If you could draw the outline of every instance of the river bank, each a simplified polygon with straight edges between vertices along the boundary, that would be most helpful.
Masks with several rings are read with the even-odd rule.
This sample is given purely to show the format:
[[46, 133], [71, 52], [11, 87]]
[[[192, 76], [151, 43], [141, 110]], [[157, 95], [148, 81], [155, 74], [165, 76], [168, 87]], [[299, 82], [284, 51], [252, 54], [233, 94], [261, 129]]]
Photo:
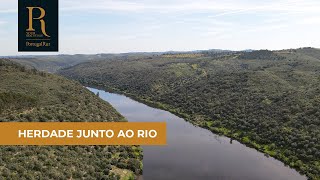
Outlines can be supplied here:
[[[125, 95], [133, 99], [148, 105], [149, 106], [153, 107], [158, 108], [169, 111], [170, 112], [173, 114], [177, 115], [180, 117], [182, 117], [187, 120], [194, 125], [199, 126], [203, 128], [209, 129], [212, 133], [213, 132], [217, 132], [221, 135], [226, 135], [221, 132], [227, 132], [228, 131], [224, 131], [218, 132], [220, 131], [215, 131], [211, 129], [210, 130], [208, 126], [206, 127], [205, 125], [201, 124], [194, 123], [192, 120], [188, 119], [189, 117], [185, 114], [180, 114], [173, 109], [160, 103], [155, 103], [150, 101], [150, 100], [138, 98], [133, 95], [129, 93], [125, 93], [117, 91], [118, 90], [108, 88], [104, 88], [98, 87], [100, 89], [107, 89], [107, 91], [112, 92], [120, 93]], [[227, 137], [226, 141], [230, 142], [230, 139], [228, 138]], [[235, 140], [233, 143], [237, 143]]]

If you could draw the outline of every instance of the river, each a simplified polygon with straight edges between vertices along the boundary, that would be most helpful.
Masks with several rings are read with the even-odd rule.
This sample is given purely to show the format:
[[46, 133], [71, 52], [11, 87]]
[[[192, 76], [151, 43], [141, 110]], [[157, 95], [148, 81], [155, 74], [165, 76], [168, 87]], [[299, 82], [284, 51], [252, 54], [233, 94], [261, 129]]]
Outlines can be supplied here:
[[146, 180], [302, 180], [307, 178], [294, 170], [286, 166], [281, 162], [271, 157], [267, 157], [263, 154], [236, 141], [230, 142], [230, 138], [216, 135], [205, 129], [197, 127], [186, 121], [166, 111], [154, 108], [148, 106], [133, 100], [125, 96], [107, 92], [91, 88], [87, 88], [91, 91], [95, 93], [99, 92], [99, 97], [108, 102], [130, 122], [167, 122], [167, 146], [143, 146], [144, 157], [143, 164], [143, 179]]

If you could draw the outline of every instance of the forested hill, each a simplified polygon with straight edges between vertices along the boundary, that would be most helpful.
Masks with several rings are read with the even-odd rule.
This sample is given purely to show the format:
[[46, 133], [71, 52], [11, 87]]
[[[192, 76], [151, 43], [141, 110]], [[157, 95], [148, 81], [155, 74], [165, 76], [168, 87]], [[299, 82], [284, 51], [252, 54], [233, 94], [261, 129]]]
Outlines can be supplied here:
[[128, 53], [126, 54], [101, 54], [87, 55], [83, 54], [69, 55], [53, 55], [31, 56], [24, 56], [10, 57], [10, 60], [14, 61], [27, 67], [28, 68], [35, 68], [41, 71], [45, 71], [47, 72], [54, 73], [61, 69], [73, 66], [82, 63], [100, 60], [104, 60], [135, 59], [147, 57], [157, 55], [157, 53]]
[[35, 56], [31, 55], [25, 56], [12, 56], [8, 58], [13, 61], [23, 65], [29, 68], [35, 68], [41, 71], [45, 71], [47, 72], [54, 73], [61, 69], [73, 66], [82, 63], [103, 60], [132, 60], [144, 58], [149, 58], [166, 54], [176, 54], [180, 53], [189, 54], [193, 54], [201, 52], [208, 54], [215, 54], [231, 52], [232, 51], [216, 49], [212, 49], [210, 50], [206, 50], [202, 51], [202, 50], [186, 52], [171, 51], [169, 52], [140, 52], [132, 53], [110, 54], [82, 54], [68, 55], [64, 54], [60, 55], [39, 55]]
[[92, 61], [93, 59], [98, 60], [104, 59], [102, 55], [84, 55], [78, 54], [80, 55], [56, 55], [48, 56], [44, 55], [38, 56], [26, 56], [10, 57], [10, 61], [11, 60], [18, 63], [23, 65], [29, 68], [35, 68], [39, 70], [48, 72], [53, 73], [60, 69], [76, 65], [77, 64], [89, 61]]
[[152, 104], [180, 115], [197, 125], [205, 127], [217, 133], [223, 134], [238, 140], [277, 158], [313, 179], [320, 179], [320, 167], [320, 50], [312, 48], [302, 48], [289, 50], [275, 51], [264, 50], [249, 52], [235, 52], [223, 54], [198, 53], [194, 55], [172, 54], [138, 60], [114, 61], [100, 61], [84, 63], [62, 70], [60, 74], [87, 84], [121, 92], [140, 100]]
[[[28, 69], [9, 60], [0, 59], [0, 122], [10, 122], [14, 121], [19, 122], [57, 122], [75, 122], [94, 121], [98, 122], [109, 121], [125, 121], [125, 119], [109, 104], [102, 100], [78, 83], [55, 75]], [[141, 174], [141, 162], [142, 156], [140, 147], [126, 146], [1, 146], [0, 151], [1, 155], [0, 160], [0, 179], [83, 179], [124, 179], [135, 174]]]

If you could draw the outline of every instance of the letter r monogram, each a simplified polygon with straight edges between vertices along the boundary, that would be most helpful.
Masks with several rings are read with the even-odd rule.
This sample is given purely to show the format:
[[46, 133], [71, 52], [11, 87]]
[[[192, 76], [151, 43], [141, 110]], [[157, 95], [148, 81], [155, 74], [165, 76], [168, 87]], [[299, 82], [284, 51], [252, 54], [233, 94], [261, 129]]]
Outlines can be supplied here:
[[[46, 33], [46, 25], [44, 20], [42, 19], [44, 18], [46, 13], [44, 9], [40, 7], [27, 7], [27, 8], [29, 12], [29, 26], [27, 30], [28, 31], [35, 31], [35, 29], [33, 27], [33, 20], [39, 20], [41, 24], [41, 30], [43, 34], [47, 37], [51, 37]], [[41, 13], [39, 17], [35, 18], [33, 16], [33, 10], [35, 9], [39, 9]]]

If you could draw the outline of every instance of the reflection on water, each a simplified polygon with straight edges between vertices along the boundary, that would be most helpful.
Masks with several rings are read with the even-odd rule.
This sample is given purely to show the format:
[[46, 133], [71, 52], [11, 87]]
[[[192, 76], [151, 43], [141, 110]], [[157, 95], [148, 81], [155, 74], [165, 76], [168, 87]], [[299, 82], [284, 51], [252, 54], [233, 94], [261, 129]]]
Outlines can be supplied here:
[[149, 107], [143, 104], [121, 95], [106, 92], [91, 88], [87, 88], [95, 93], [99, 92], [100, 97], [107, 101], [131, 122], [139, 121], [140, 122], [163, 121], [167, 122], [167, 141], [168, 145], [163, 147], [159, 146], [151, 146], [143, 147], [144, 153], [144, 170], [143, 179], [146, 180], [298, 180], [306, 178], [288, 167], [284, 166], [281, 162], [274, 159], [265, 157], [264, 154], [258, 152], [254, 149], [249, 148], [236, 141], [230, 142], [229, 138], [218, 136], [207, 130], [197, 127], [170, 113], [165, 111]]

